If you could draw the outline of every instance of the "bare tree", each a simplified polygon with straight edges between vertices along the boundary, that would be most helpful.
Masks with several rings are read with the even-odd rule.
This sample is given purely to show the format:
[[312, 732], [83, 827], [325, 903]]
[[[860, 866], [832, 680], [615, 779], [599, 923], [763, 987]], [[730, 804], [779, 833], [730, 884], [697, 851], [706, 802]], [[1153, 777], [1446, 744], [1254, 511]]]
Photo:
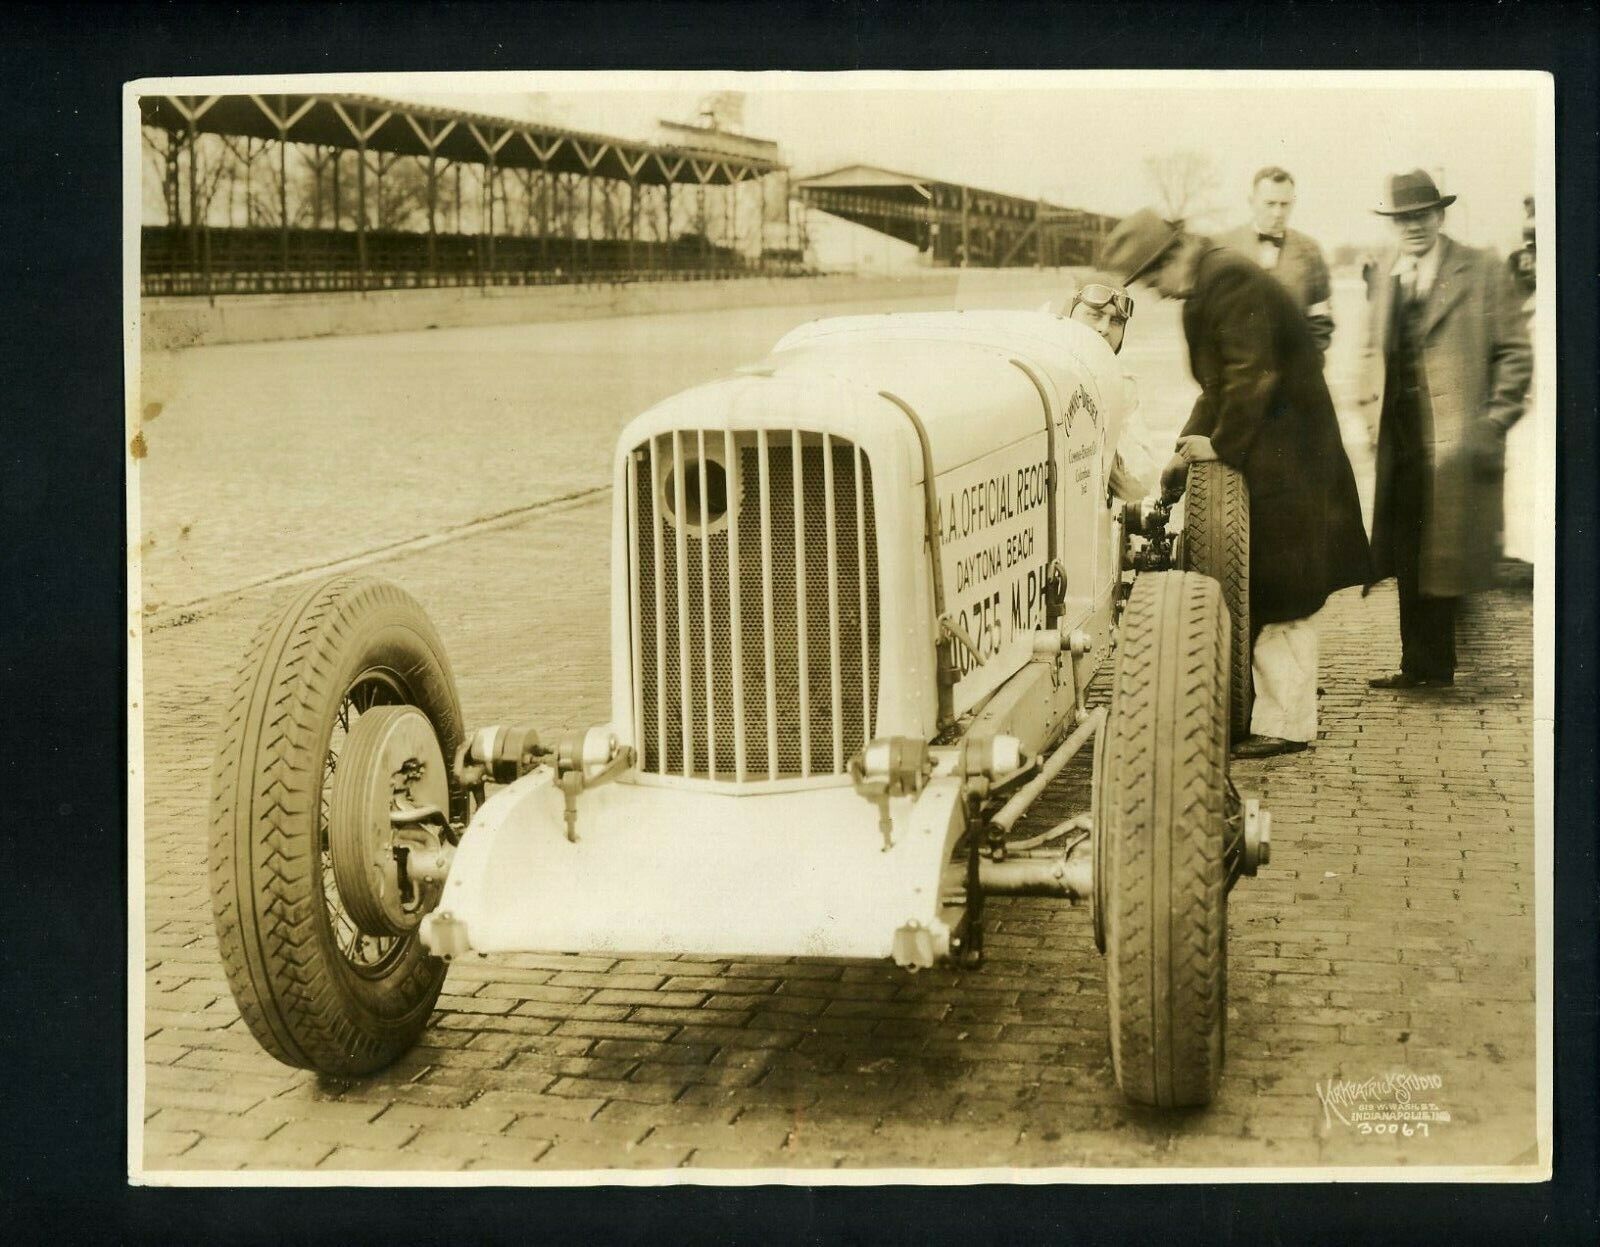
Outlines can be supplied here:
[[159, 182], [162, 203], [165, 211], [167, 225], [174, 226], [181, 222], [180, 167], [181, 163], [182, 141], [174, 131], [144, 127], [141, 132], [146, 158], [146, 168], [152, 171]]
[[425, 230], [429, 192], [426, 168], [416, 160], [381, 154], [377, 157], [371, 207], [374, 211], [374, 228], [381, 230]]
[[207, 220], [213, 201], [233, 168], [228, 141], [216, 135], [189, 136], [184, 132], [143, 127], [142, 134], [147, 166], [160, 181], [161, 197], [169, 226], [193, 225]]
[[625, 184], [617, 179], [606, 178], [598, 181], [598, 237], [613, 239], [622, 237], [622, 212], [616, 198], [617, 189]]
[[1190, 221], [1209, 215], [1217, 209], [1209, 200], [1218, 187], [1218, 176], [1212, 158], [1205, 153], [1189, 150], [1174, 150], [1145, 159], [1145, 168], [1154, 188], [1163, 215], [1168, 219]]

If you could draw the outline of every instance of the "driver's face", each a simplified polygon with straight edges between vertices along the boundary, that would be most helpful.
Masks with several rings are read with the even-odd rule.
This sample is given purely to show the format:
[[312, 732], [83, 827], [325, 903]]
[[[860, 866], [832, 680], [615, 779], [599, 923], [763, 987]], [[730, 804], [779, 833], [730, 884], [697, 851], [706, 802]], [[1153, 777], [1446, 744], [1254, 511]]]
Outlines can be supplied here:
[[1080, 301], [1071, 311], [1069, 319], [1088, 325], [1101, 335], [1111, 347], [1114, 353], [1121, 352], [1127, 321], [1116, 314], [1111, 305], [1096, 309]]

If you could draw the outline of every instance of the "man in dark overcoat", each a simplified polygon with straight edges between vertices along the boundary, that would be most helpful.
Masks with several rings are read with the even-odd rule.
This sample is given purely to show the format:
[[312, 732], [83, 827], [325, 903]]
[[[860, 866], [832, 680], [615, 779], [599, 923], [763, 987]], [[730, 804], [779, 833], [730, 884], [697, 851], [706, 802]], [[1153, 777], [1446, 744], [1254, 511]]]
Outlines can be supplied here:
[[1107, 239], [1103, 266], [1155, 285], [1164, 296], [1184, 299], [1183, 322], [1192, 373], [1202, 389], [1162, 480], [1169, 497], [1181, 492], [1188, 463], [1213, 457], [1243, 473], [1250, 495], [1250, 610], [1254, 642], [1252, 670], [1256, 693], [1249, 737], [1234, 746], [1240, 756], [1261, 757], [1301, 750], [1316, 737], [1317, 635], [1314, 617], [1332, 591], [1369, 581], [1369, 551], [1353, 472], [1345, 453], [1319, 350], [1300, 307], [1282, 285], [1251, 261], [1165, 221], [1148, 208], [1121, 222]]
[[1431, 177], [1421, 169], [1390, 178], [1384, 205], [1375, 210], [1392, 222], [1397, 247], [1371, 292], [1360, 402], [1378, 413], [1376, 487], [1372, 541], [1375, 578], [1397, 578], [1402, 652], [1400, 671], [1370, 680], [1373, 687], [1410, 689], [1452, 685], [1456, 671], [1455, 624], [1460, 598], [1492, 585], [1502, 540], [1506, 431], [1521, 417], [1533, 368], [1525, 319], [1507, 266], [1490, 251], [1466, 247], [1441, 232], [1446, 209], [1456, 197], [1441, 195]]

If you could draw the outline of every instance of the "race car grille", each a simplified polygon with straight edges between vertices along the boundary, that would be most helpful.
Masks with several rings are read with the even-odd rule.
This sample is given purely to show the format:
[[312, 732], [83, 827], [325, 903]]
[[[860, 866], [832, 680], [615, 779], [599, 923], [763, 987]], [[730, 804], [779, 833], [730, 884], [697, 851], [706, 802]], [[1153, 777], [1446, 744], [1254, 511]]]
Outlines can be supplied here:
[[634, 735], [645, 772], [744, 782], [842, 773], [850, 756], [871, 737], [878, 683], [879, 621], [877, 558], [870, 466], [857, 445], [829, 434], [684, 430], [653, 437], [629, 455], [628, 516]]

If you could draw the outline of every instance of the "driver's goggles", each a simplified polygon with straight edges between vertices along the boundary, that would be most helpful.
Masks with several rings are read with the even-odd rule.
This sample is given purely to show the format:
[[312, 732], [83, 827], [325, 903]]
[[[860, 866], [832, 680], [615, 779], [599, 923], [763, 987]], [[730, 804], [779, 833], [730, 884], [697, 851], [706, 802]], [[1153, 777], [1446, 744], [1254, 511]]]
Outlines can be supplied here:
[[1126, 320], [1131, 317], [1134, 306], [1132, 297], [1126, 290], [1099, 283], [1092, 283], [1080, 288], [1073, 302], [1082, 303], [1097, 310], [1110, 306], [1116, 315]]

